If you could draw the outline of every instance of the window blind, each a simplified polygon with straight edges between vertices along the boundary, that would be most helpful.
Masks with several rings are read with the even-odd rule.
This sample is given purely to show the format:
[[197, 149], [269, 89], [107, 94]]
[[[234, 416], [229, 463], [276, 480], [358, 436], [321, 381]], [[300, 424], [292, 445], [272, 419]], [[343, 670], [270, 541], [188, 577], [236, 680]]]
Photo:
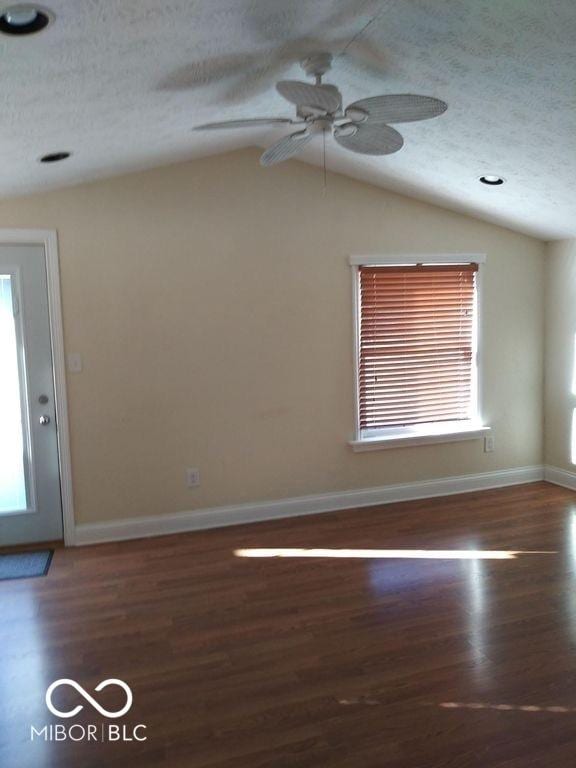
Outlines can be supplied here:
[[468, 420], [472, 415], [473, 355], [473, 339], [477, 264], [447, 264], [443, 265], [365, 266], [359, 267], [360, 285], [359, 391], [360, 429], [367, 430], [448, 421]]

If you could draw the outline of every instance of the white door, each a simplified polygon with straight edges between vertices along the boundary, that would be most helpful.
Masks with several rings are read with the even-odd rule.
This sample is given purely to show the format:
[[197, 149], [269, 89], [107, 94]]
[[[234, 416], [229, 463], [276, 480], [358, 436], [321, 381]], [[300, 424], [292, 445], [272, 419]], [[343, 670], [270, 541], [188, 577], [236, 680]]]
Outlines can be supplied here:
[[61, 539], [63, 531], [54, 389], [45, 256], [43, 247], [35, 245], [0, 245], [0, 546]]

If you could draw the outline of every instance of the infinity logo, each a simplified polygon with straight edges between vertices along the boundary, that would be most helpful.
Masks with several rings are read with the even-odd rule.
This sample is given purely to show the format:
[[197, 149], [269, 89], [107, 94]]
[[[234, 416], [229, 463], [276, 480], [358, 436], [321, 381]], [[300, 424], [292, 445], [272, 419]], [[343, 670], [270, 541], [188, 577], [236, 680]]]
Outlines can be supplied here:
[[70, 718], [75, 716], [83, 709], [83, 705], [80, 704], [68, 712], [64, 712], [57, 709], [52, 702], [52, 695], [55, 689], [63, 685], [67, 685], [73, 688], [102, 715], [109, 718], [119, 718], [129, 711], [133, 702], [133, 696], [130, 688], [124, 681], [117, 679], [107, 679], [101, 682], [96, 686], [95, 691], [98, 692], [111, 685], [116, 685], [123, 689], [126, 694], [126, 703], [122, 708], [116, 712], [111, 712], [100, 706], [98, 702], [75, 681], [71, 679], [62, 678], [55, 681], [47, 689], [45, 697], [46, 704], [49, 710], [55, 715], [62, 718]]

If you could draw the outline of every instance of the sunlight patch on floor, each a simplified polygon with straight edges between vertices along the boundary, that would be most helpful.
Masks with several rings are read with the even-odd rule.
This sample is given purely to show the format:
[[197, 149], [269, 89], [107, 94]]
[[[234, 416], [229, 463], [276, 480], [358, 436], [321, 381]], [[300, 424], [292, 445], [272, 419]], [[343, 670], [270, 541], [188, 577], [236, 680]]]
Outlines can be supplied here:
[[233, 552], [237, 557], [254, 558], [348, 558], [373, 559], [424, 559], [447, 560], [504, 560], [515, 559], [519, 556], [527, 554], [556, 554], [555, 552], [543, 551], [487, 550], [421, 550], [399, 549], [338, 549], [316, 548], [281, 548], [255, 548], [237, 549]]
[[438, 706], [445, 709], [460, 709], [483, 710], [511, 711], [532, 712], [561, 713], [572, 713], [576, 712], [576, 708], [561, 706], [516, 705], [510, 704], [494, 704], [478, 702], [462, 703], [464, 702], [442, 702]]

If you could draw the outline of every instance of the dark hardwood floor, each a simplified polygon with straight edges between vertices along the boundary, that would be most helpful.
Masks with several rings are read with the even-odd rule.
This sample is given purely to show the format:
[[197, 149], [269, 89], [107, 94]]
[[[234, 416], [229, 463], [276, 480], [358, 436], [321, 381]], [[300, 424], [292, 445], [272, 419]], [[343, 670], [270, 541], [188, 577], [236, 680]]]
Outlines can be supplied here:
[[[87, 768], [124, 766], [186, 768], [293, 768], [326, 766], [332, 768], [573, 768], [576, 761], [576, 494], [543, 482], [514, 488], [153, 539], [56, 551], [48, 577], [0, 583], [0, 767], [8, 768]], [[234, 550], [275, 547], [338, 550], [474, 550], [521, 553], [496, 559], [441, 559], [382, 557], [238, 557]], [[128, 736], [136, 724], [146, 724], [147, 741], [30, 741], [31, 725], [124, 725]], [[75, 718], [59, 719], [45, 708], [45, 689], [58, 678], [72, 678], [111, 712], [123, 706], [124, 694], [115, 685], [94, 694], [95, 686], [109, 677], [122, 679], [133, 689], [133, 708], [122, 718], [107, 721], [75, 690], [63, 686], [55, 692], [53, 703], [66, 712], [81, 703], [85, 707]]]

